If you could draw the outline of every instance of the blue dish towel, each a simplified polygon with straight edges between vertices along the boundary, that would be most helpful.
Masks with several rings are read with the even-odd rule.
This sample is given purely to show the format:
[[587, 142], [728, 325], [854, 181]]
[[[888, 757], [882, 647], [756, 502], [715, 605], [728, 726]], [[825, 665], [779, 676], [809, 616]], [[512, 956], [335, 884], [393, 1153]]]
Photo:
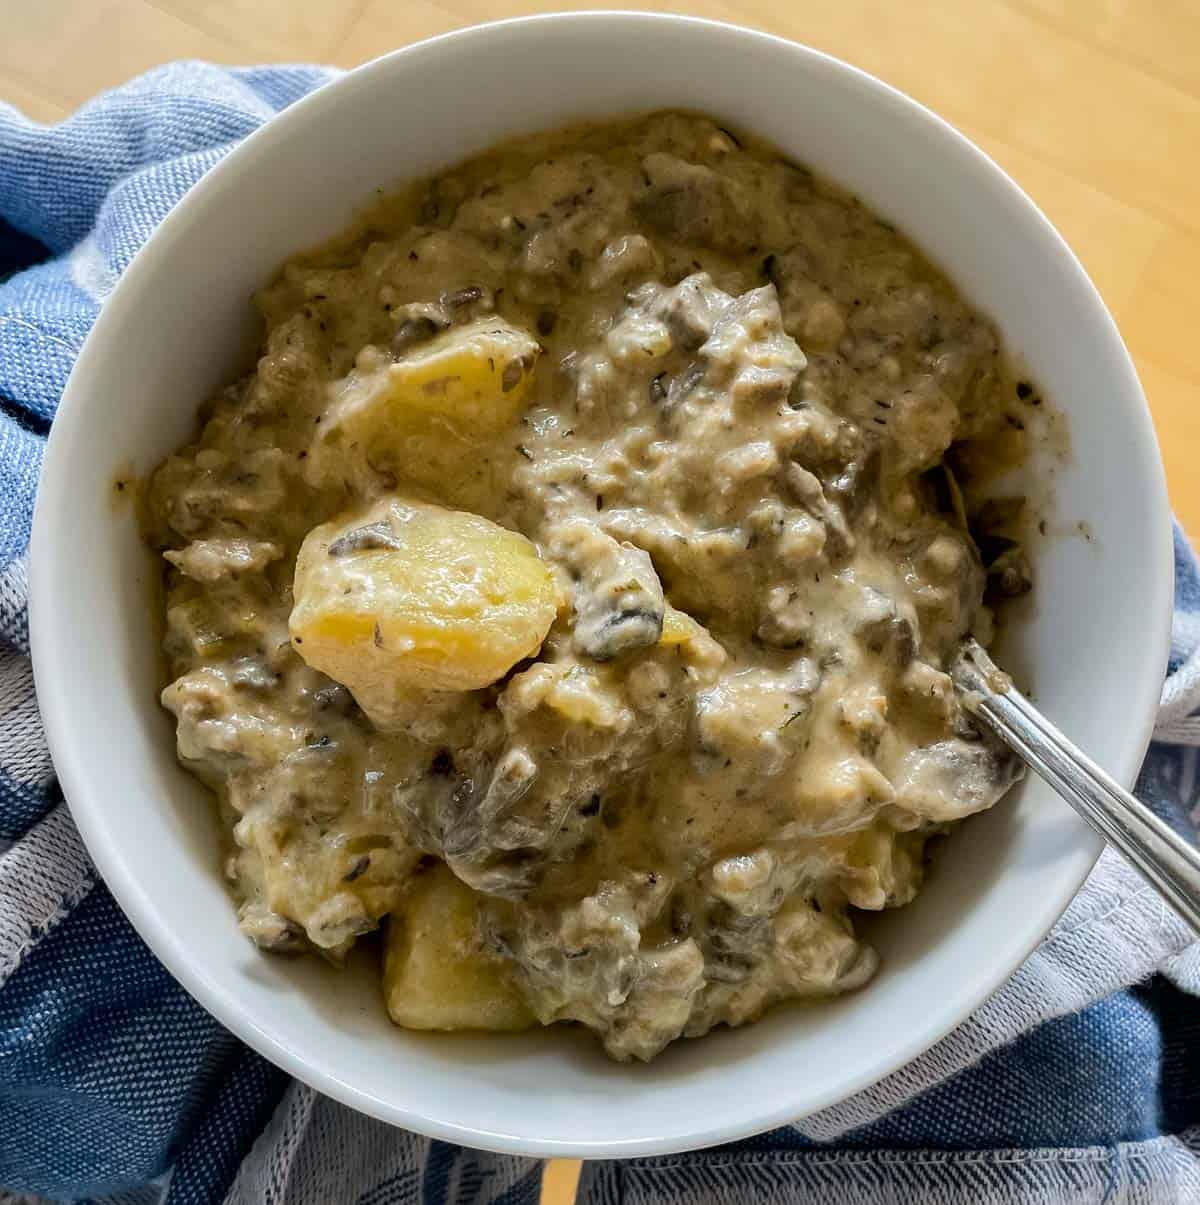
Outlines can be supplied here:
[[[98, 99], [58, 127], [40, 127], [0, 104], [0, 1183], [10, 1191], [67, 1200], [395, 1205], [533, 1205], [539, 1192], [540, 1165], [429, 1141], [355, 1114], [287, 1078], [231, 1037], [178, 987], [134, 934], [90, 866], [57, 788], [38, 719], [28, 658], [24, 553], [43, 442], [71, 365], [106, 293], [159, 219], [232, 144], [331, 75], [313, 66], [233, 70], [186, 62], [160, 69]], [[1200, 1202], [1200, 956], [1184, 928], [1117, 858], [1106, 855], [1057, 927], [996, 997], [930, 1051], [878, 1085], [812, 1118], [736, 1146], [675, 1157], [586, 1165], [580, 1192], [588, 1205], [861, 1203]], [[1194, 838], [1200, 720], [1189, 718], [1200, 702], [1200, 579], [1192, 552], [1176, 532], [1177, 607], [1173, 654], [1157, 735], [1139, 782], [1140, 795]]]

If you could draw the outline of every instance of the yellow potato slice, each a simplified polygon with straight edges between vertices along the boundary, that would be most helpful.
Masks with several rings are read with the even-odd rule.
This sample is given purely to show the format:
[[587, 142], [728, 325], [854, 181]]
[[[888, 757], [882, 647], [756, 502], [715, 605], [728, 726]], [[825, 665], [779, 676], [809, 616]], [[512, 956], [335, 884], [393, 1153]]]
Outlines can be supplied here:
[[500, 956], [486, 949], [480, 938], [476, 895], [441, 863], [414, 881], [404, 906], [389, 922], [384, 953], [384, 986], [386, 1006], [393, 1021], [404, 1028], [426, 1030], [519, 1030], [533, 1025], [535, 1019], [518, 988], [509, 965]]
[[668, 646], [678, 645], [708, 635], [707, 630], [688, 614], [675, 608], [668, 603], [665, 607], [663, 625], [659, 643]]
[[541, 346], [529, 333], [493, 316], [451, 329], [391, 362], [378, 351], [335, 388], [335, 398], [322, 419], [309, 459], [309, 474], [316, 484], [360, 484], [366, 476], [388, 475], [435, 489], [448, 489], [451, 498], [456, 480], [474, 471], [479, 446], [513, 423], [525, 403]]
[[313, 529], [304, 540], [297, 561], [294, 584], [295, 601], [289, 624], [293, 645], [306, 662], [347, 687], [377, 726], [388, 727], [404, 712], [405, 700], [418, 691], [471, 691], [491, 684], [519, 661], [536, 653], [556, 616], [561, 597], [551, 569], [527, 539], [480, 516], [392, 497]]

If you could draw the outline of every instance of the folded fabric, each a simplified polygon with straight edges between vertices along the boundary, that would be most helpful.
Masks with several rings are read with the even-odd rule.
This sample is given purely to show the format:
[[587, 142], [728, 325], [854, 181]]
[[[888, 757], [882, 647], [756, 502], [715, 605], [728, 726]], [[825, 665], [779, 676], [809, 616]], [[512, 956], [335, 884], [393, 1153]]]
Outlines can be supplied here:
[[[0, 105], [0, 1186], [59, 1199], [135, 1202], [327, 1202], [530, 1205], [539, 1197], [540, 1164], [433, 1142], [358, 1115], [288, 1079], [228, 1034], [174, 983], [129, 927], [90, 865], [54, 780], [36, 709], [28, 653], [24, 553], [43, 442], [71, 365], [104, 297], [161, 217], [234, 142], [331, 75], [324, 68], [292, 67], [233, 70], [188, 62], [160, 69], [100, 98], [58, 127], [39, 127]], [[1106, 853], [1062, 920], [1002, 990], [929, 1052], [858, 1096], [789, 1127], [731, 1147], [667, 1158], [587, 1165], [581, 1199], [598, 1203], [1035, 1202], [1200, 1200], [1199, 952], [1184, 927], [1119, 859]], [[1175, 640], [1158, 736], [1138, 783], [1139, 794], [1184, 831], [1193, 832], [1200, 720], [1190, 717], [1200, 699], [1200, 581], [1192, 552], [1177, 531]]]

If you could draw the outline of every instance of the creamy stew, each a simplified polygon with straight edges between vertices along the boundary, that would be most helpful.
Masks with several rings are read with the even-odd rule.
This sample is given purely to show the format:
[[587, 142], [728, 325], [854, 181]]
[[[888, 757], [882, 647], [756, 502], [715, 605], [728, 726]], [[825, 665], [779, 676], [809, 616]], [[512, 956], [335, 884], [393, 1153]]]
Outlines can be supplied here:
[[266, 330], [258, 365], [205, 407], [199, 436], [158, 468], [147, 491], [147, 537], [166, 557], [166, 706], [176, 717], [180, 760], [216, 792], [231, 840], [226, 868], [246, 935], [270, 952], [316, 951], [335, 962], [378, 928], [390, 1015], [406, 1027], [507, 1029], [572, 1020], [592, 1029], [615, 1059], [650, 1059], [672, 1040], [754, 1020], [776, 1001], [841, 993], [870, 979], [878, 958], [855, 934], [853, 913], [902, 906], [920, 889], [929, 839], [1002, 797], [1019, 768], [959, 707], [945, 668], [966, 633], [990, 640], [993, 598], [1029, 587], [1022, 550], [1007, 536], [972, 537], [961, 478], [1022, 453], [1030, 391], [1007, 372], [995, 330], [889, 224], [804, 169], [700, 116], [666, 113], [517, 140], [387, 199], [348, 236], [290, 261], [257, 299]]

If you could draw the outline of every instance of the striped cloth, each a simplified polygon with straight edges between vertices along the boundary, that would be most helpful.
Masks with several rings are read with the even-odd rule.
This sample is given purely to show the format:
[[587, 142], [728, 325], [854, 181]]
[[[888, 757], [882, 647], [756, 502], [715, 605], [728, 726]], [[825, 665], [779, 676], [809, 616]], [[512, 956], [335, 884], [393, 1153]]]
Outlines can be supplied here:
[[[164, 213], [233, 143], [330, 75], [313, 66], [233, 70], [186, 62], [158, 70], [96, 100], [58, 127], [39, 127], [0, 105], [0, 1185], [40, 1198], [176, 1205], [201, 1202], [390, 1205], [532, 1205], [538, 1197], [541, 1165], [423, 1139], [362, 1117], [290, 1080], [230, 1036], [179, 988], [137, 938], [94, 873], [57, 788], [39, 722], [29, 666], [24, 553], [43, 442], [70, 367], [107, 291]], [[1200, 952], [1184, 928], [1117, 858], [1106, 854], [1060, 923], [999, 993], [928, 1053], [865, 1092], [800, 1123], [734, 1146], [680, 1156], [586, 1166], [580, 1190], [587, 1205], [861, 1203], [1200, 1202]], [[1175, 641], [1156, 742], [1141, 773], [1138, 793], [1181, 829], [1195, 835], [1200, 688], [1200, 580], [1192, 552], [1177, 532]]]

